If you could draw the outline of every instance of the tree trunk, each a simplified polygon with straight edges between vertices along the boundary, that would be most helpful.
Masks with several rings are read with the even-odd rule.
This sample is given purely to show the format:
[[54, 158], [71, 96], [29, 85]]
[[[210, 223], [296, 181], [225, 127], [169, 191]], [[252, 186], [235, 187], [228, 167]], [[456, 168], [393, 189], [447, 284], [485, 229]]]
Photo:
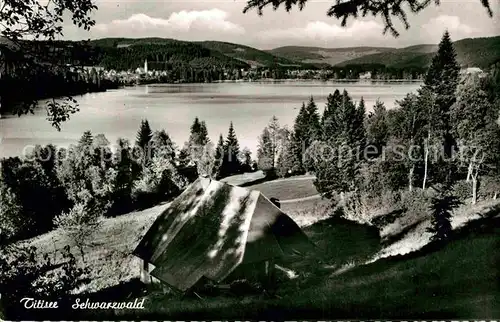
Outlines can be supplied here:
[[426, 185], [428, 170], [428, 162], [429, 148], [427, 145], [426, 147], [424, 159], [424, 175], [422, 189], [424, 190], [426, 189]]
[[78, 247], [82, 258], [82, 261], [85, 262], [84, 250], [84, 246], [80, 246]]
[[476, 204], [477, 200], [477, 174], [473, 175], [472, 176], [472, 203], [473, 205]]
[[413, 178], [414, 174], [415, 166], [413, 163], [412, 165], [409, 172], [409, 191], [411, 192], [413, 188]]
[[473, 163], [472, 160], [469, 164], [468, 168], [467, 179], [466, 177], [466, 182], [469, 182], [471, 180], [471, 176], [473, 171]]

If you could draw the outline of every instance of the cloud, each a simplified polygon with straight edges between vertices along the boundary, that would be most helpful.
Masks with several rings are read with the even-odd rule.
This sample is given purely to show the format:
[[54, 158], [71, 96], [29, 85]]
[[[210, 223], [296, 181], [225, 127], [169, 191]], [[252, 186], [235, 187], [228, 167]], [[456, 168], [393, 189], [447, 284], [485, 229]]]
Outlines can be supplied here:
[[439, 39], [442, 35], [442, 34], [446, 29], [451, 33], [452, 38], [457, 39], [465, 37], [470, 35], [476, 32], [476, 29], [466, 24], [462, 23], [458, 16], [440, 15], [440, 16], [430, 19], [428, 23], [425, 24], [421, 27], [430, 35], [434, 35], [434, 38]]
[[291, 43], [297, 43], [312, 42], [317, 43], [321, 42], [326, 43], [331, 46], [341, 46], [350, 42], [354, 39], [358, 42], [362, 39], [376, 38], [381, 39], [382, 37], [383, 26], [375, 21], [369, 21], [355, 20], [349, 25], [345, 27], [335, 24], [330, 24], [320, 21], [309, 22], [306, 26], [286, 29], [275, 29], [261, 35], [260, 38], [265, 41], [287, 41]]
[[114, 20], [109, 23], [103, 24], [97, 24], [92, 31], [109, 36], [139, 36], [146, 37], [150, 36], [167, 37], [178, 37], [183, 36], [186, 38], [206, 38], [207, 34], [212, 37], [219, 35], [240, 35], [245, 33], [244, 28], [227, 20], [228, 15], [227, 12], [215, 8], [210, 10], [194, 11], [188, 11], [184, 10], [172, 13], [168, 19], [152, 17], [142, 13], [133, 14], [128, 19], [120, 20]]

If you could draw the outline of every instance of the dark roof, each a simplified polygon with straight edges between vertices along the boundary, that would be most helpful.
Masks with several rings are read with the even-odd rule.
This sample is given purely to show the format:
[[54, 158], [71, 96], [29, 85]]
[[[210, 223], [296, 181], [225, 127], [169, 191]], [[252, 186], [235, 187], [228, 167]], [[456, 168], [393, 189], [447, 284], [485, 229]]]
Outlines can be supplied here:
[[215, 281], [221, 281], [242, 263], [256, 262], [283, 256], [296, 250], [303, 251], [313, 245], [295, 222], [258, 191], [254, 191], [201, 177], [188, 187], [156, 220], [134, 251], [134, 255], [154, 265], [155, 269], [150, 273], [156, 278], [182, 291], [189, 289], [201, 278], [205, 277]]

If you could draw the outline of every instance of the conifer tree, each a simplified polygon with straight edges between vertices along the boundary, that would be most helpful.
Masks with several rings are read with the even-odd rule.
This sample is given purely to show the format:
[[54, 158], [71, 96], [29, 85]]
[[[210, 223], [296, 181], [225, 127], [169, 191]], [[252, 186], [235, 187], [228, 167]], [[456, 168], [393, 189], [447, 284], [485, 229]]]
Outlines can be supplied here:
[[452, 180], [453, 174], [453, 170], [452, 163], [445, 161], [451, 159], [453, 147], [455, 146], [455, 142], [452, 132], [452, 125], [450, 121], [450, 110], [456, 99], [455, 93], [458, 85], [460, 67], [456, 59], [456, 53], [448, 31], [445, 31], [435, 55], [424, 79], [424, 87], [434, 95], [434, 107], [435, 109], [434, 118], [428, 122], [435, 124], [431, 140], [438, 141], [443, 148], [445, 160], [440, 160], [436, 170], [437, 181]]
[[224, 155], [221, 167], [220, 168], [220, 176], [224, 177], [239, 173], [241, 168], [238, 156], [240, 155], [239, 145], [234, 128], [233, 124], [231, 121], [226, 141], [224, 147]]
[[220, 134], [218, 142], [216, 147], [214, 160], [213, 175], [216, 179], [220, 179], [220, 168], [222, 164], [224, 155], [225, 147], [224, 140], [222, 134]]
[[367, 122], [367, 143], [376, 149], [377, 156], [382, 152], [382, 148], [387, 144], [388, 138], [388, 132], [389, 128], [387, 114], [387, 110], [385, 106], [381, 101], [377, 100], [373, 108], [373, 112], [368, 115]]
[[200, 123], [199, 136], [198, 141], [197, 143], [201, 145], [205, 145], [209, 143], [210, 141], [209, 137], [208, 136], [208, 132], [205, 120]]
[[294, 124], [292, 140], [292, 148], [296, 163], [295, 168], [299, 169], [298, 172], [305, 172], [305, 168], [303, 162], [305, 153], [308, 147], [309, 147], [308, 142], [309, 142], [308, 137], [309, 130], [308, 123], [308, 116], [306, 108], [305, 103], [303, 103], [297, 116]]
[[337, 137], [338, 133], [339, 126], [337, 123], [338, 114], [340, 110], [342, 100], [342, 96], [339, 90], [337, 88], [333, 94], [329, 94], [323, 115], [321, 120], [322, 128], [323, 140], [328, 140], [332, 138]]
[[360, 152], [362, 152], [366, 144], [366, 131], [365, 124], [366, 112], [365, 103], [363, 97], [362, 97], [357, 108], [356, 113], [354, 120], [355, 139], [356, 143], [359, 148]]
[[143, 153], [147, 153], [147, 149], [151, 140], [153, 136], [153, 133], [149, 124], [148, 120], [143, 120], [142, 119], [141, 124], [136, 137], [136, 146], [137, 146], [142, 149]]
[[306, 146], [308, 147], [313, 141], [320, 138], [321, 128], [320, 123], [320, 119], [316, 103], [314, 101], [313, 97], [311, 96], [306, 109], [306, 116], [307, 120], [306, 122], [308, 130], [307, 133], [307, 142]]
[[450, 238], [452, 231], [451, 218], [453, 209], [459, 206], [461, 203], [457, 197], [449, 194], [450, 187], [445, 187], [438, 197], [432, 198], [430, 209], [432, 212], [431, 226], [426, 230], [434, 235], [431, 238], [432, 241], [443, 243]]

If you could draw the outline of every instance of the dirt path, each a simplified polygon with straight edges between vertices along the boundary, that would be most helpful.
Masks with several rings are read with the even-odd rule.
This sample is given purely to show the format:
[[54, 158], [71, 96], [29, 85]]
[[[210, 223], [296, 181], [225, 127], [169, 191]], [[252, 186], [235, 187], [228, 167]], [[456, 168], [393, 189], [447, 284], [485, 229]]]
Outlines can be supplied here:
[[280, 200], [281, 205], [282, 204], [293, 203], [305, 201], [319, 199], [321, 198], [321, 196], [320, 194], [316, 194], [316, 195], [300, 198], [291, 199], [285, 200]]

